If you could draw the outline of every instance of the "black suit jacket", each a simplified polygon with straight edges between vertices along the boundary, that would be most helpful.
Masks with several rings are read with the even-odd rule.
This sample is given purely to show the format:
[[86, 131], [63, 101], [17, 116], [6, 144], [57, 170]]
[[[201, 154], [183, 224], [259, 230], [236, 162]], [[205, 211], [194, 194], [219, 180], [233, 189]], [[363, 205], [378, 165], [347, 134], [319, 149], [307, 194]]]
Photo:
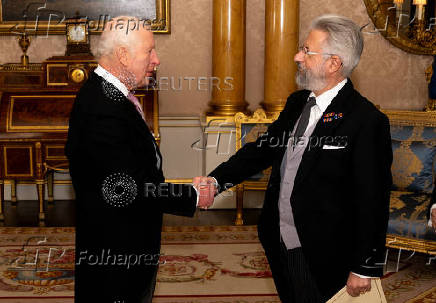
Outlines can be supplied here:
[[[390, 170], [392, 159], [390, 132], [388, 119], [371, 103], [359, 94], [349, 80], [333, 100], [316, 126], [298, 169], [290, 201], [297, 230], [305, 257], [323, 295], [330, 297], [345, 285], [350, 271], [367, 276], [382, 276], [382, 265], [374, 264], [383, 259], [387, 226], [389, 214], [389, 198], [392, 179]], [[230, 183], [236, 185], [248, 177], [272, 165], [272, 170], [258, 227], [259, 237], [265, 249], [273, 274], [280, 271], [279, 256], [279, 220], [278, 201], [281, 181], [280, 166], [290, 134], [311, 92], [304, 90], [293, 93], [288, 99], [285, 107], [278, 118], [256, 142], [247, 144], [226, 162], [217, 167], [210, 175], [216, 178], [220, 184]], [[342, 149], [322, 149], [323, 145], [347, 145]], [[330, 113], [336, 114], [337, 119], [328, 120], [325, 116]]]
[[[162, 216], [163, 212], [179, 215], [193, 216], [196, 208], [196, 194], [192, 186], [185, 185], [161, 184], [165, 182], [161, 167], [156, 166], [156, 153], [153, 136], [132, 103], [126, 98], [112, 85], [93, 72], [89, 79], [83, 86], [78, 94], [71, 113], [66, 153], [70, 164], [70, 171], [76, 196], [76, 302], [113, 302], [117, 300], [129, 302], [139, 302], [142, 297], [154, 287], [153, 279], [156, 272], [160, 250]], [[103, 193], [103, 182], [113, 179], [112, 195], [123, 195], [123, 190], [130, 192], [134, 199], [126, 199], [121, 207], [113, 206]], [[136, 256], [142, 256], [142, 260], [138, 260], [136, 266], [127, 266], [122, 256], [115, 263], [109, 258], [100, 265], [91, 264], [101, 255], [98, 264], [109, 255], [133, 256], [130, 263], [134, 263]]]

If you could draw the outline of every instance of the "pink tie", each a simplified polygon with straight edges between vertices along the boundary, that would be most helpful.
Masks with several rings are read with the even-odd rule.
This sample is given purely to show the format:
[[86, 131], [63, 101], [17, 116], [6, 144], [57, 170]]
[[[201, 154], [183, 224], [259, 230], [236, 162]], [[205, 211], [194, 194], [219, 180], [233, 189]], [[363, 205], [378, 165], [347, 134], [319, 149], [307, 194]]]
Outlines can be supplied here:
[[136, 109], [139, 113], [144, 121], [145, 121], [145, 119], [143, 111], [138, 99], [130, 92], [129, 93], [127, 97], [131, 102], [132, 102]]
[[[129, 91], [128, 97], [127, 97], [135, 106], [135, 107], [140, 114], [143, 120], [146, 122], [143, 111], [138, 99], [131, 93]], [[155, 141], [153, 139], [153, 145], [155, 150], [156, 158], [156, 166], [159, 171], [161, 163], [161, 158], [158, 153]], [[153, 137], [155, 136], [152, 133]]]

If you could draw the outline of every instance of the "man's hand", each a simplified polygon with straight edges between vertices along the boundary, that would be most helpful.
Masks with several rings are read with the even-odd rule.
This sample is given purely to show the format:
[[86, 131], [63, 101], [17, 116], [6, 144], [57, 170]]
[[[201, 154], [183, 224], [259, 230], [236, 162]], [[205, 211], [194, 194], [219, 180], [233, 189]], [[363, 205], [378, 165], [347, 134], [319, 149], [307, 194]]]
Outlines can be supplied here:
[[434, 209], [432, 209], [431, 214], [431, 219], [433, 230], [434, 228], [436, 232], [436, 208]]
[[370, 290], [371, 288], [371, 279], [369, 278], [361, 278], [354, 274], [350, 272], [347, 283], [346, 287], [347, 291], [351, 296], [356, 297]]
[[198, 195], [199, 193], [198, 207], [203, 209], [207, 209], [211, 206], [212, 206], [214, 201], [214, 197], [217, 191], [217, 186], [214, 179], [209, 177], [196, 177], [194, 178], [193, 179], [193, 186], [197, 189]]

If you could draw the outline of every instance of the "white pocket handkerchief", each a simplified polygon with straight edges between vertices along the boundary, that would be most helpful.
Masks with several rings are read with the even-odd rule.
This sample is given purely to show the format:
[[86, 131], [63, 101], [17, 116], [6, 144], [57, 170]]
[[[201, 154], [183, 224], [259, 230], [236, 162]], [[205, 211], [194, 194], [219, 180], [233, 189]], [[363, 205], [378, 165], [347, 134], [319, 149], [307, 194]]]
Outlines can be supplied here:
[[329, 149], [331, 150], [336, 149], [334, 150], [339, 149], [343, 149], [346, 147], [344, 146], [337, 146], [327, 145], [323, 145], [322, 149]]

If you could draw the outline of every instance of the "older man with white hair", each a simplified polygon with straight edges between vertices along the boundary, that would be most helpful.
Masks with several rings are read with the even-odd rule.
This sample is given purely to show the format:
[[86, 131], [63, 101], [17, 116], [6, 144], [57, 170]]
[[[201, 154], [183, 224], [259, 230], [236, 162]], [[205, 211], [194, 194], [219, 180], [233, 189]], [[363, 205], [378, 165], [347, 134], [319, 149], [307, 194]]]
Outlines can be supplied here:
[[248, 143], [226, 162], [217, 167], [210, 175], [220, 184], [237, 184], [272, 165], [272, 170], [258, 227], [259, 237], [266, 253], [281, 302], [316, 303], [325, 302], [346, 285], [350, 296], [358, 296], [371, 289], [371, 278], [382, 276], [389, 208], [392, 154], [388, 119], [370, 102], [355, 90], [349, 77], [359, 61], [363, 48], [363, 38], [359, 27], [349, 19], [341, 16], [325, 15], [313, 21], [309, 34], [294, 58], [299, 67], [296, 78], [301, 90], [290, 95], [280, 116], [256, 142]]
[[198, 206], [207, 208], [213, 200], [213, 192], [188, 185], [177, 185], [166, 183], [162, 171], [161, 155], [153, 136], [147, 126], [140, 103], [134, 95], [134, 90], [147, 85], [155, 67], [160, 64], [155, 48], [153, 34], [146, 25], [135, 17], [117, 17], [107, 24], [101, 36], [98, 51], [98, 66], [78, 93], [71, 115], [66, 151], [70, 164], [70, 171], [76, 196], [76, 248], [75, 303], [140, 303], [151, 302], [159, 263], [162, 217], [163, 212], [193, 217], [197, 204], [197, 189], [205, 198], [209, 192], [212, 198], [200, 199]]

